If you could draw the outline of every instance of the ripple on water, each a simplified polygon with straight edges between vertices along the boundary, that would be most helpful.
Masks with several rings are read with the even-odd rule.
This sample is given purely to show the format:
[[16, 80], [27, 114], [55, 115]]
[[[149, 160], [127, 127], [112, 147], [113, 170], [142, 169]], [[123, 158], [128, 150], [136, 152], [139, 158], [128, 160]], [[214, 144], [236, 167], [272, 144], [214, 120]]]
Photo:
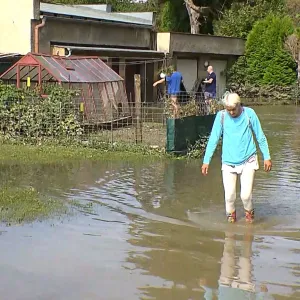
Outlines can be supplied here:
[[[78, 208], [84, 213], [52, 227], [41, 224], [9, 229], [1, 234], [0, 278], [2, 283], [0, 291], [5, 299], [15, 299], [18, 291], [23, 292], [19, 299], [69, 299], [72, 290], [72, 299], [117, 299], [121, 290], [123, 299], [162, 299], [166, 300], [185, 299], [208, 299], [252, 299], [255, 293], [266, 296], [298, 298], [300, 285], [299, 278], [300, 204], [300, 135], [298, 131], [300, 121], [291, 108], [257, 108], [270, 145], [274, 169], [270, 174], [258, 171], [253, 197], [256, 210], [256, 222], [252, 225], [245, 224], [241, 202], [237, 200], [238, 224], [227, 224], [225, 218], [219, 159], [215, 159], [211, 165], [210, 176], [202, 177], [200, 173], [200, 161], [188, 162], [177, 160], [152, 162], [96, 164], [81, 168], [77, 177], [84, 177], [83, 183], [74, 182], [74, 188], [63, 194], [66, 198], [79, 201], [83, 204], [92, 203], [92, 209], [87, 205]], [[12, 285], [18, 281], [18, 290]]]

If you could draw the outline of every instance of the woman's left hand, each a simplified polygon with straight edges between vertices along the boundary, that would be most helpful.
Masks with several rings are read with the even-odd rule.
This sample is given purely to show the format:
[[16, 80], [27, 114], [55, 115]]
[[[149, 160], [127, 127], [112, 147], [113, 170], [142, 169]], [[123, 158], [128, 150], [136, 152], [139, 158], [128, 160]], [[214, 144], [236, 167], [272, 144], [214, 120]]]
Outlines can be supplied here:
[[272, 164], [271, 160], [265, 160], [264, 163], [264, 169], [266, 172], [270, 172], [272, 168]]

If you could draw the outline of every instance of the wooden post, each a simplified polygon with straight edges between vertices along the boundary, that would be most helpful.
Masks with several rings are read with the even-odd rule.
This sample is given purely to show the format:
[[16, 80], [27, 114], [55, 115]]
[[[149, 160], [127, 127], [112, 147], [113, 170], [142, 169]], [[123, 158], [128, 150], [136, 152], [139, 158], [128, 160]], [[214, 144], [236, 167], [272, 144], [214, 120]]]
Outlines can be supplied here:
[[21, 66], [17, 65], [17, 76], [16, 74], [17, 78], [17, 87], [19, 90], [20, 86], [20, 67]]
[[136, 127], [136, 143], [141, 143], [142, 141], [142, 121], [141, 117], [142, 113], [141, 106], [141, 81], [140, 74], [135, 74], [134, 76], [134, 80], [135, 100], [135, 107]]
[[297, 77], [298, 81], [298, 86], [300, 83], [300, 39], [299, 41], [299, 47], [298, 52], [299, 50], [298, 55], [298, 62], [297, 60], [298, 66], [298, 79]]
[[298, 52], [298, 61], [297, 59], [298, 67], [298, 83], [300, 79], [300, 65], [299, 67], [300, 63], [300, 41], [299, 39], [298, 46], [299, 44], [298, 49], [299, 47]]

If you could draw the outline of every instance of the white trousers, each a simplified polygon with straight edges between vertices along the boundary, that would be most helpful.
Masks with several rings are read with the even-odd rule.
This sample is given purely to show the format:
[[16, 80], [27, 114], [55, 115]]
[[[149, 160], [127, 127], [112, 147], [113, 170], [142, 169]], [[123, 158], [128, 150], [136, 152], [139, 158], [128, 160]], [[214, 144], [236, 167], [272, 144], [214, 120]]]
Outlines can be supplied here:
[[235, 211], [236, 191], [237, 177], [240, 175], [241, 192], [240, 195], [245, 210], [249, 211], [253, 210], [252, 195], [253, 186], [255, 171], [259, 169], [257, 155], [250, 157], [247, 162], [240, 166], [234, 167], [223, 164], [222, 167], [223, 184], [224, 186], [225, 198], [226, 214], [231, 213]]

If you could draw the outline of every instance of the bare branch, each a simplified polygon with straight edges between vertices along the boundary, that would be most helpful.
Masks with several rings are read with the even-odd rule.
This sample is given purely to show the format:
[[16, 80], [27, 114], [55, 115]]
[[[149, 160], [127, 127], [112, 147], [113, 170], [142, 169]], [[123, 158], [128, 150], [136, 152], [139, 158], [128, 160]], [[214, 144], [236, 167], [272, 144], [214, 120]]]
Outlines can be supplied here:
[[194, 0], [184, 0], [184, 1], [186, 4], [187, 5], [196, 12], [200, 14], [202, 14], [206, 12], [211, 10], [211, 8], [206, 6], [201, 6], [203, 7], [197, 6], [195, 5], [193, 1]]
[[295, 60], [296, 61], [298, 61], [299, 57], [300, 47], [300, 40], [297, 36], [296, 34], [291, 34], [293, 35], [288, 36], [285, 42], [285, 47], [291, 54]]
[[197, 12], [200, 13], [200, 7], [196, 6], [193, 2], [193, 0], [184, 0], [186, 4], [187, 5], [192, 9]]
[[191, 29], [191, 33], [194, 34], [199, 34], [200, 32], [200, 28], [202, 24], [202, 21], [207, 22], [207, 15], [208, 17], [210, 13], [214, 13], [210, 7], [204, 6], [196, 6], [193, 1], [194, 0], [184, 0], [185, 5], [189, 16]]

